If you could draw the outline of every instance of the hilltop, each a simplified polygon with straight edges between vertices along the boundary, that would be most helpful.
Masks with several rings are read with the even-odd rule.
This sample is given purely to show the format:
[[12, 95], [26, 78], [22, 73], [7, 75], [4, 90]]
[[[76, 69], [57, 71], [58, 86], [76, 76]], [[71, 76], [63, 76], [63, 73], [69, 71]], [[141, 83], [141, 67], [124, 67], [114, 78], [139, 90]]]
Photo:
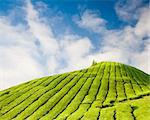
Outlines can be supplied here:
[[55, 120], [53, 119], [60, 120], [99, 120], [97, 119], [104, 120], [146, 120], [150, 119], [150, 76], [142, 71], [135, 68], [131, 66], [120, 63], [114, 62], [99, 62], [101, 63], [96, 63], [88, 68], [80, 70], [52, 76], [49, 76], [33, 80], [7, 89], [0, 92], [0, 120], [21, 120], [25, 119], [30, 120]]

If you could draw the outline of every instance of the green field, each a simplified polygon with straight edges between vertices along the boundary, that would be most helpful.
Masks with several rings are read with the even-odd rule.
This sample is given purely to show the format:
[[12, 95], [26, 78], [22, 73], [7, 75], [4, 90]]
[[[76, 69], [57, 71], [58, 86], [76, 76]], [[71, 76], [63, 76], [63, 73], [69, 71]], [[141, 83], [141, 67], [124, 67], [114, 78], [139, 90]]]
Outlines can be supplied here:
[[32, 120], [150, 120], [150, 75], [147, 74], [133, 67], [123, 64], [115, 62], [100, 62], [86, 69], [50, 76], [33, 80], [7, 89], [0, 92], [0, 120], [25, 120], [23, 119]]

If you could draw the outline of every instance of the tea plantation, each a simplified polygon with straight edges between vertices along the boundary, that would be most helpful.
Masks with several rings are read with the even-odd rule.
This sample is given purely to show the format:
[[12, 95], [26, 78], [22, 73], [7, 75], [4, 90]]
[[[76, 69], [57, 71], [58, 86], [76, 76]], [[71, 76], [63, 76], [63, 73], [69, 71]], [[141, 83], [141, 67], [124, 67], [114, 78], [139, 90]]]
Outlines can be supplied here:
[[0, 120], [25, 120], [23, 119], [32, 120], [150, 120], [150, 75], [147, 74], [133, 67], [123, 64], [115, 62], [100, 62], [86, 69], [50, 76], [33, 80], [7, 89], [0, 92]]

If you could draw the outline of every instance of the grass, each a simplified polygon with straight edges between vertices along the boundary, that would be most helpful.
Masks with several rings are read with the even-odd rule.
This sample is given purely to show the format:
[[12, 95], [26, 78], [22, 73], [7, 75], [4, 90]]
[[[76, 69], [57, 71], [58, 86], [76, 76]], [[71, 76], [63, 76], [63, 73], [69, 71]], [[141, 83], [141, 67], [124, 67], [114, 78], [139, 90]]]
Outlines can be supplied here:
[[48, 76], [43, 78], [35, 79], [30, 81], [10, 88], [2, 91], [0, 91], [0, 120], [22, 120], [26, 119], [29, 120], [55, 120], [53, 119], [60, 120], [99, 120], [146, 120], [150, 119], [149, 115], [150, 113], [150, 76], [142, 71], [130, 66], [123, 64], [115, 62], [100, 62], [102, 63], [97, 63], [88, 68], [80, 70], [52, 76]]

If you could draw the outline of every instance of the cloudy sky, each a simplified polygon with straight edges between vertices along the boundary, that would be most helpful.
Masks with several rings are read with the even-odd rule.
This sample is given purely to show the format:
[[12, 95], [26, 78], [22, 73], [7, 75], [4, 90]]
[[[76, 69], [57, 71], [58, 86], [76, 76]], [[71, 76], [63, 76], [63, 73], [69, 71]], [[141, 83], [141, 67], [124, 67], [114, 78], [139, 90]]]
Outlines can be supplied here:
[[150, 65], [148, 62], [149, 57], [148, 52], [150, 52], [150, 19], [149, 0], [60, 0], [12, 0], [0, 0], [0, 89], [4, 89], [23, 82], [40, 77], [68, 71], [71, 71], [87, 67], [91, 65], [93, 59], [99, 62], [102, 61], [117, 61], [134, 66], [150, 74]]

